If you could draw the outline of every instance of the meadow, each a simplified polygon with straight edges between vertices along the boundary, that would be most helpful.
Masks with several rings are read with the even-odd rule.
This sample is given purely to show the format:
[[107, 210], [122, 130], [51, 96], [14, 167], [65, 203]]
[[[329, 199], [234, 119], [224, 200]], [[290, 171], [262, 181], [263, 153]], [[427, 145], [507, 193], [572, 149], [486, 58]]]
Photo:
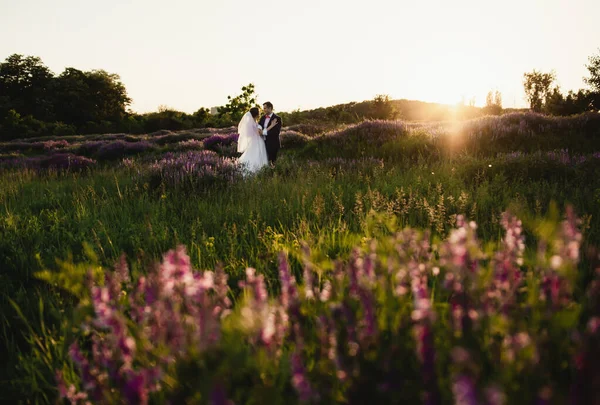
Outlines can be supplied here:
[[59, 396], [71, 403], [340, 403], [581, 404], [598, 402], [600, 366], [592, 360], [600, 354], [600, 186], [600, 113], [557, 118], [526, 112], [456, 122], [369, 121], [334, 128], [305, 124], [283, 128], [281, 156], [275, 167], [248, 178], [235, 163], [236, 129], [164, 131], [141, 135], [124, 134], [44, 137], [0, 143], [0, 399], [17, 403], [57, 403]]

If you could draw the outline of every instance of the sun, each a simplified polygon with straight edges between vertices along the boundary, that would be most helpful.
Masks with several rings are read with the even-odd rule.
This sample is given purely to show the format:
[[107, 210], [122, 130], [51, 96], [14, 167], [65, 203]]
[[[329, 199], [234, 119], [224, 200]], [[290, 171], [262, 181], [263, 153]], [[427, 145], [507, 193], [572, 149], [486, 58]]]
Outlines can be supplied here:
[[493, 89], [493, 80], [485, 63], [476, 56], [459, 52], [455, 49], [440, 50], [440, 54], [436, 56], [435, 63], [429, 63], [420, 66], [417, 78], [421, 85], [420, 91], [422, 95], [419, 99], [450, 105], [463, 104], [467, 105], [471, 103], [477, 106], [484, 106], [486, 93]]

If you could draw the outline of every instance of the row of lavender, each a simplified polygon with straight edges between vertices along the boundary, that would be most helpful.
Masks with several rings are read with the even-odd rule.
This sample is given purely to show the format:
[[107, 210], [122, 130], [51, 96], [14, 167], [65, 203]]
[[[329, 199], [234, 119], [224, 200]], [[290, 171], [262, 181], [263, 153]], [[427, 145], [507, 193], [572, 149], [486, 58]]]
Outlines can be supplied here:
[[487, 117], [468, 121], [419, 123], [398, 121], [367, 121], [324, 134], [311, 139], [301, 151], [300, 156], [322, 159], [338, 157], [349, 158], [359, 158], [367, 156], [382, 158], [393, 161], [410, 160], [437, 160], [466, 153], [471, 155], [491, 157], [504, 153], [519, 151], [528, 153], [561, 149], [567, 149], [580, 155], [600, 150], [600, 114], [593, 113], [572, 117], [559, 118], [530, 113], [514, 113], [501, 116]]
[[207, 136], [184, 134], [171, 134], [159, 136], [153, 138], [125, 136], [119, 139], [90, 140], [79, 142], [70, 142], [64, 139], [60, 140], [51, 140], [32, 142], [15, 142], [0, 144], [0, 151], [4, 153], [35, 153], [39, 154], [68, 153], [103, 159], [109, 159], [126, 155], [133, 155], [156, 150], [167, 145], [175, 145], [174, 149], [202, 149], [222, 144], [227, 145], [237, 141], [237, 134], [233, 133], [227, 134], [218, 134]]
[[[101, 147], [115, 142], [119, 144], [126, 143], [140, 143], [150, 146], [162, 146], [190, 141], [206, 142], [206, 147], [221, 144], [227, 145], [237, 140], [236, 128], [232, 127], [218, 130], [208, 129], [175, 132], [169, 131], [160, 131], [156, 133], [145, 135], [111, 134], [95, 136], [72, 136], [49, 138], [35, 138], [24, 140], [18, 140], [10, 142], [0, 142], [0, 153], [17, 152], [32, 152], [45, 153], [60, 150], [74, 152], [80, 151], [84, 153], [95, 152]], [[282, 133], [282, 138], [302, 135], [297, 129], [305, 130], [312, 132], [310, 127], [302, 126], [287, 127]]]
[[[490, 117], [465, 122], [459, 125], [450, 123], [434, 124], [413, 124], [396, 121], [368, 121], [336, 131], [311, 138], [293, 130], [287, 130], [282, 133], [282, 148], [287, 149], [300, 148], [300, 157], [319, 160], [341, 158], [349, 161], [367, 157], [388, 159], [427, 158], [436, 160], [452, 149], [461, 150], [460, 145], [481, 144], [472, 148], [474, 152], [482, 148], [497, 148], [496, 152], [487, 155], [508, 159], [529, 156], [555, 161], [570, 166], [576, 166], [596, 157], [597, 153], [588, 153], [597, 150], [595, 142], [600, 139], [600, 114], [591, 114], [568, 118], [554, 118], [533, 114], [510, 114], [502, 117]], [[95, 166], [98, 162], [119, 160], [130, 156], [141, 156], [145, 162], [161, 160], [164, 153], [204, 150], [211, 150], [226, 158], [236, 157], [237, 133], [202, 134], [187, 132], [134, 137], [123, 134], [112, 135], [113, 140], [80, 141], [78, 136], [73, 144], [65, 139], [0, 144], [0, 168], [17, 168], [79, 170]], [[576, 151], [564, 149], [564, 145], [572, 145]], [[557, 136], [556, 128], [565, 133]], [[539, 133], [549, 135], [540, 138]], [[572, 136], [573, 131], [579, 135]]]
[[[600, 114], [591, 113], [570, 117], [553, 117], [532, 113], [512, 113], [501, 116], [491, 116], [462, 122], [414, 123], [399, 121], [369, 121], [321, 134], [316, 125], [298, 125], [286, 128], [283, 133], [284, 142], [303, 144], [316, 135], [324, 140], [338, 140], [343, 143], [359, 141], [368, 141], [378, 146], [394, 139], [401, 138], [407, 135], [423, 133], [435, 140], [444, 138], [459, 139], [465, 142], [481, 139], [490, 142], [498, 141], [513, 136], [525, 138], [540, 135], [561, 134], [565, 137], [570, 134], [582, 134], [589, 138], [600, 138]], [[49, 152], [57, 149], [87, 156], [103, 148], [110, 149], [113, 141], [121, 141], [111, 148], [122, 148], [124, 143], [141, 144], [132, 148], [144, 149], [195, 140], [203, 143], [206, 147], [222, 144], [226, 146], [234, 140], [235, 127], [216, 130], [205, 129], [179, 132], [161, 131], [153, 134], [137, 136], [122, 134], [114, 134], [88, 137], [78, 136], [0, 143], [0, 153], [19, 151]]]
[[497, 249], [484, 252], [476, 235], [477, 225], [458, 216], [457, 226], [444, 241], [431, 244], [429, 235], [408, 228], [388, 238], [368, 241], [363, 248], [356, 248], [348, 263], [336, 262], [328, 274], [315, 265], [306, 246], [301, 257], [304, 273], [298, 283], [284, 253], [280, 254], [279, 292], [269, 297], [263, 275], [249, 268], [239, 296], [232, 295], [223, 270], [195, 272], [183, 247], [170, 252], [146, 275], [132, 279], [124, 257], [113, 272], [89, 273], [79, 310], [90, 315], [81, 326], [82, 340], [71, 345], [70, 355], [76, 371], [66, 365], [56, 373], [60, 395], [74, 403], [188, 403], [198, 401], [215, 404], [252, 403], [369, 403], [543, 404], [558, 403], [591, 404], [600, 397], [598, 357], [600, 347], [600, 267], [582, 302], [574, 299], [583, 238], [575, 214], [569, 209], [563, 223], [542, 223], [537, 254], [526, 255], [523, 223], [507, 212], [501, 216], [505, 234]]
[[[224, 157], [211, 150], [194, 150], [185, 152], [170, 152], [138, 158], [123, 158], [120, 166], [133, 172], [136, 179], [146, 182], [155, 189], [165, 186], [171, 189], [196, 192], [219, 186], [225, 186], [243, 178], [244, 171], [235, 158]], [[554, 174], [559, 166], [567, 170], [575, 170], [589, 163], [594, 165], [600, 161], [600, 152], [586, 155], [571, 154], [567, 149], [529, 154], [515, 152], [508, 154], [501, 154], [492, 160], [476, 161], [474, 170], [489, 170], [500, 171], [510, 168], [510, 172], [516, 175], [532, 175], [532, 165], [540, 163], [542, 172], [552, 170]], [[38, 171], [49, 170], [63, 172], [76, 172], [87, 171], [97, 166], [97, 161], [81, 156], [58, 153], [47, 156], [32, 157], [16, 161], [11, 159], [0, 164], [0, 168], [25, 168]], [[385, 160], [371, 157], [365, 157], [357, 159], [331, 158], [317, 161], [311, 160], [306, 161], [306, 168], [317, 170], [330, 170], [334, 174], [340, 171], [376, 169], [387, 167]], [[453, 162], [460, 167], [460, 160]]]
[[[208, 150], [214, 151], [225, 157], [235, 157], [238, 133], [217, 134], [199, 139], [178, 135], [165, 135], [152, 140], [127, 141], [121, 139], [110, 141], [91, 141], [71, 144], [65, 140], [56, 141], [52, 140], [29, 143], [12, 143], [4, 146], [5, 153], [0, 155], [0, 167], [9, 168], [24, 168], [41, 169], [52, 168], [62, 170], [80, 170], [93, 166], [102, 161], [111, 161], [139, 155], [154, 156], [161, 153]], [[282, 135], [282, 148], [292, 148], [300, 146], [307, 140], [304, 135], [291, 131], [284, 131]], [[37, 153], [32, 156], [27, 156], [20, 152]]]

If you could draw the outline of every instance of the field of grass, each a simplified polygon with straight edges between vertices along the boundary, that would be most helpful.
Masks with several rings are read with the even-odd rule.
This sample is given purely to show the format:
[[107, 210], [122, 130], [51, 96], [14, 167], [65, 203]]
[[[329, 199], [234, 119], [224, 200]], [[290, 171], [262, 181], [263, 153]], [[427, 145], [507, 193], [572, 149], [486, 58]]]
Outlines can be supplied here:
[[[588, 326], [600, 313], [594, 314], [594, 274], [600, 242], [600, 117], [594, 114], [559, 119], [530, 114], [514, 114], [462, 123], [422, 124], [375, 121], [320, 134], [318, 129], [290, 128], [284, 134], [282, 154], [277, 166], [248, 179], [238, 173], [233, 161], [235, 142], [233, 135], [192, 131], [141, 136], [68, 137], [0, 143], [0, 400], [28, 403], [54, 403], [59, 394], [56, 370], [80, 390], [91, 377], [75, 365], [72, 342], [78, 341], [84, 355], [96, 362], [92, 348], [109, 346], [117, 358], [99, 368], [109, 368], [108, 380], [87, 390], [90, 399], [143, 404], [145, 396], [130, 394], [139, 370], [153, 370], [163, 363], [139, 351], [129, 356], [111, 335], [120, 336], [114, 326], [98, 327], [99, 287], [88, 289], [84, 274], [110, 274], [123, 253], [133, 281], [150, 273], [166, 252], [182, 244], [194, 270], [222, 269], [228, 277], [226, 293], [218, 292], [179, 314], [181, 322], [207, 308], [224, 308], [213, 298], [232, 300], [231, 315], [220, 321], [220, 343], [191, 340], [181, 347], [161, 340], [161, 355], [171, 353], [172, 359], [153, 380], [144, 373], [143, 390], [156, 404], [171, 398], [176, 403], [206, 403], [220, 395], [237, 403], [354, 403], [373, 397], [389, 403], [530, 403], [540, 400], [562, 404], [577, 391], [577, 383], [599, 377], [598, 365], [583, 370], [574, 359], [582, 353], [598, 353], [599, 325]], [[499, 252], [508, 256], [520, 281], [509, 288], [513, 295], [510, 309], [491, 307], [484, 297], [494, 288]], [[286, 322], [259, 318], [281, 327], [281, 341], [261, 343], [243, 326], [249, 312], [285, 313]], [[123, 319], [137, 347], [156, 338], [136, 327], [135, 304], [111, 295], [110, 307]], [[453, 266], [443, 252], [461, 244], [482, 270], [475, 276], [464, 275], [469, 264]], [[329, 301], [294, 297], [299, 288], [305, 298], [311, 273], [320, 292], [330, 280], [336, 293]], [[260, 282], [246, 274], [247, 266], [257, 269], [272, 299], [271, 308], [251, 292]], [[455, 308], [472, 313], [482, 322], [456, 331]], [[522, 228], [526, 250], [506, 246], [506, 231]], [[570, 205], [577, 216], [581, 240], [565, 231], [575, 218], [560, 224]], [[352, 272], [372, 257], [374, 272], [364, 269], [357, 288], [352, 287]], [[412, 275], [405, 294], [397, 294], [402, 270]], [[369, 316], [377, 319], [377, 333], [361, 335]], [[424, 240], [400, 232], [407, 227], [429, 231]], [[132, 297], [140, 291], [122, 280], [116, 289]], [[577, 243], [577, 259], [562, 250], [561, 243]], [[336, 346], [342, 360], [331, 354], [332, 337], [352, 344]], [[415, 262], [434, 272], [424, 277], [412, 273]], [[501, 214], [507, 210], [522, 220], [522, 225], [510, 222]], [[476, 238], [468, 225], [460, 225], [462, 216], [477, 224]], [[354, 313], [340, 319], [334, 302]], [[559, 292], [541, 300], [548, 282]], [[354, 343], [349, 327], [354, 321], [359, 334]], [[97, 286], [111, 286], [112, 279], [100, 277]], [[414, 243], [430, 251], [414, 254]], [[310, 248], [310, 256], [302, 256], [304, 243]], [[327, 330], [331, 339], [322, 340], [321, 330]], [[455, 302], [465, 290], [469, 299]], [[562, 266], [548, 265], [559, 256]], [[462, 231], [468, 234], [462, 242], [456, 239]], [[587, 391], [575, 403], [586, 403]], [[463, 287], [441, 281], [453, 279]], [[422, 299], [435, 305], [424, 308]], [[378, 243], [371, 253], [371, 239]]]

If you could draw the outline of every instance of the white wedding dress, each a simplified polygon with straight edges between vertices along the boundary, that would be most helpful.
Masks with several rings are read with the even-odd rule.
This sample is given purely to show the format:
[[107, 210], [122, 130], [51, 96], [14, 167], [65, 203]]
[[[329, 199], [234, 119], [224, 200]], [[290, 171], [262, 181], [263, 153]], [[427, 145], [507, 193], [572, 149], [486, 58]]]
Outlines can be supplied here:
[[239, 163], [243, 165], [245, 170], [250, 173], [254, 173], [258, 171], [262, 168], [268, 165], [268, 159], [265, 142], [259, 133], [259, 127], [252, 115], [248, 111], [241, 120], [238, 126], [238, 132], [239, 136], [238, 141], [237, 151], [243, 154], [238, 159]]

